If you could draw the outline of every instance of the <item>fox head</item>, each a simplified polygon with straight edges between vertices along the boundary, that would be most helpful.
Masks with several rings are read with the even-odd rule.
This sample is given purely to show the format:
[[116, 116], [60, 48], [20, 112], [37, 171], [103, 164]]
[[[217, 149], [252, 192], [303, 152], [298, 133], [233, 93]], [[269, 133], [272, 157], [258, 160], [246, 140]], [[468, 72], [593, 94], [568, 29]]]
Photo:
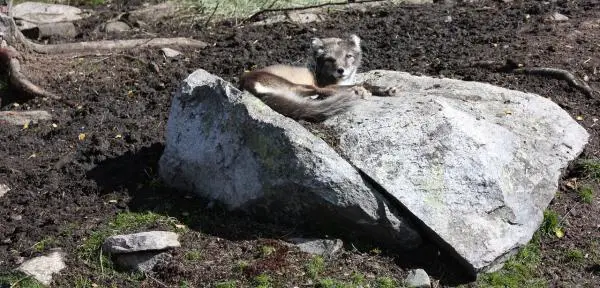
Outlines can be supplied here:
[[346, 38], [313, 38], [311, 44], [315, 63], [315, 74], [319, 85], [324, 86], [333, 84], [344, 85], [352, 85], [354, 81], [354, 77], [361, 62], [362, 53], [360, 45], [361, 39], [356, 35], [353, 34]]

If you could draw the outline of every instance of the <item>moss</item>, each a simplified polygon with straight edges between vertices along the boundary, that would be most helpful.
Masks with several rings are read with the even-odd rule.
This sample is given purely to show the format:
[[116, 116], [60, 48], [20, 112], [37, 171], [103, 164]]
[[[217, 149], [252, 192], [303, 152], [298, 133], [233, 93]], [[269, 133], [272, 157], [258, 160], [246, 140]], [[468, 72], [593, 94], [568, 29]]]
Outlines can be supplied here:
[[588, 186], [583, 186], [578, 189], [578, 191], [579, 197], [582, 202], [587, 204], [591, 204], [593, 201], [594, 196], [594, 192], [592, 188]]
[[536, 234], [531, 242], [520, 250], [518, 254], [512, 257], [507, 261], [502, 269], [496, 272], [481, 275], [477, 282], [478, 286], [483, 288], [490, 287], [506, 287], [510, 288], [515, 287], [547, 287], [547, 281], [537, 274], [541, 260], [541, 253], [539, 241], [539, 234]]
[[323, 257], [321, 256], [314, 256], [309, 262], [306, 266], [306, 271], [310, 278], [315, 279], [324, 271], [325, 267], [325, 262]]

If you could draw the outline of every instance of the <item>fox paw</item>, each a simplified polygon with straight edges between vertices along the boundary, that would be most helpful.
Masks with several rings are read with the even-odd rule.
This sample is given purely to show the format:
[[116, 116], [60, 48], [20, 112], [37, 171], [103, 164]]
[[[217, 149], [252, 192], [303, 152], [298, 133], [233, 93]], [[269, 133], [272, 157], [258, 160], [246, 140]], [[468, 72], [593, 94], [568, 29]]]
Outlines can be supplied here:
[[362, 86], [355, 86], [351, 88], [351, 92], [358, 96], [362, 99], [366, 99], [373, 95], [371, 93], [371, 92]]
[[400, 96], [401, 92], [401, 87], [399, 86], [393, 86], [385, 89], [384, 94], [385, 92], [385, 96], [395, 97]]

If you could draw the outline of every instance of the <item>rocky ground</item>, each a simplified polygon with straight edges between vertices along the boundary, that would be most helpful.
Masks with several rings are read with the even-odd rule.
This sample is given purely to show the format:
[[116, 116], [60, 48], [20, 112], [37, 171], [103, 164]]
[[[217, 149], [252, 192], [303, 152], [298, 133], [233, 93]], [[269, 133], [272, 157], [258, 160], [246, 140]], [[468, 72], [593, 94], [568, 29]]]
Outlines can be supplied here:
[[[544, 226], [530, 245], [502, 271], [482, 277], [474, 286], [543, 287], [597, 287], [600, 283], [600, 228], [597, 192], [600, 177], [599, 96], [589, 97], [560, 80], [533, 75], [521, 75], [480, 64], [487, 62], [503, 63], [509, 60], [527, 65], [566, 69], [587, 80], [594, 89], [600, 89], [600, 2], [593, 0], [544, 2], [534, 1], [478, 1], [472, 4], [403, 5], [362, 11], [334, 12], [326, 22], [302, 24], [281, 23], [268, 26], [236, 25], [235, 21], [187, 24], [173, 20], [129, 24], [135, 29], [116, 33], [106, 33], [96, 27], [126, 11], [140, 8], [138, 1], [121, 1], [95, 7], [95, 16], [75, 22], [79, 33], [75, 38], [51, 37], [41, 41], [58, 43], [104, 39], [183, 36], [205, 41], [210, 45], [203, 49], [178, 48], [182, 56], [167, 58], [157, 49], [142, 49], [80, 57], [52, 55], [24, 55], [23, 68], [34, 82], [78, 104], [72, 108], [47, 99], [21, 99], [11, 91], [2, 90], [2, 111], [45, 110], [51, 113], [52, 120], [21, 126], [0, 124], [0, 183], [11, 189], [0, 200], [0, 283], [24, 287], [28, 280], [11, 271], [25, 259], [46, 254], [59, 246], [66, 255], [66, 268], [54, 280], [55, 287], [203, 287], [292, 286], [338, 287], [365, 284], [375, 287], [396, 287], [419, 260], [405, 261], [408, 257], [339, 235], [326, 235], [305, 222], [294, 227], [250, 219], [239, 213], [226, 211], [216, 204], [165, 188], [158, 179], [156, 165], [163, 149], [165, 124], [168, 116], [171, 97], [183, 79], [195, 69], [201, 68], [234, 82], [245, 69], [276, 63], [299, 63], [305, 59], [311, 38], [356, 33], [362, 37], [365, 54], [363, 70], [390, 69], [419, 74], [486, 82], [508, 88], [537, 93], [555, 101], [581, 123], [591, 135], [590, 142], [579, 161], [591, 159], [566, 171], [556, 198], [547, 212]], [[105, 236], [114, 234], [157, 229], [179, 231], [182, 247], [173, 250], [173, 257], [148, 275], [118, 271], [98, 250]], [[342, 237], [346, 243], [344, 250], [331, 259], [311, 256], [281, 241], [295, 236], [311, 237]], [[445, 265], [427, 265], [434, 284], [442, 286], [465, 283]], [[549, 19], [557, 12], [569, 19]]]

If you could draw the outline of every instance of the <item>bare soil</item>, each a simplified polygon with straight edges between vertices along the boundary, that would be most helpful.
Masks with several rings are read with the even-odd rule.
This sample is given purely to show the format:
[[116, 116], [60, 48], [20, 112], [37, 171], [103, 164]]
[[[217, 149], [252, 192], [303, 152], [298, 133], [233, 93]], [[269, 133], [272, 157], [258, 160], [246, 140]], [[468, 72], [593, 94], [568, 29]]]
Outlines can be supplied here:
[[[490, 83], [507, 88], [537, 93], [554, 101], [580, 122], [592, 136], [581, 158], [598, 158], [600, 153], [599, 97], [588, 97], [562, 80], [509, 73], [476, 64], [485, 61], [503, 62], [511, 60], [530, 66], [565, 68], [584, 79], [596, 90], [600, 90], [600, 2], [596, 0], [542, 2], [534, 1], [479, 1], [473, 4], [440, 4], [385, 7], [366, 12], [351, 11], [332, 14], [331, 19], [323, 23], [236, 27], [230, 20], [206, 27], [159, 21], [120, 35], [107, 35], [94, 30], [99, 24], [139, 5], [137, 1], [116, 1], [113, 6], [99, 7], [97, 16], [76, 23], [82, 32], [77, 39], [48, 39], [49, 44], [103, 39], [184, 36], [208, 42], [211, 46], [201, 50], [181, 48], [184, 57], [166, 59], [157, 48], [81, 57], [23, 54], [23, 70], [35, 83], [81, 105], [75, 109], [44, 99], [21, 99], [11, 91], [2, 92], [2, 110], [44, 109], [52, 113], [55, 119], [24, 128], [0, 124], [0, 182], [8, 185], [12, 190], [0, 199], [0, 271], [11, 271], [22, 259], [46, 253], [51, 248], [59, 247], [66, 251], [68, 269], [56, 279], [55, 287], [70, 287], [81, 278], [100, 285], [137, 288], [139, 280], [143, 287], [177, 286], [186, 281], [193, 287], [208, 287], [219, 281], [236, 280], [239, 286], [252, 286], [256, 275], [268, 273], [277, 287], [315, 284], [305, 272], [311, 257], [285, 245], [283, 240], [293, 236], [325, 237], [322, 230], [310, 228], [312, 223], [298, 223], [297, 227], [251, 219], [238, 212], [229, 212], [214, 203], [165, 188], [157, 180], [157, 162], [161, 154], [171, 98], [184, 78], [199, 67], [235, 83], [243, 70], [275, 63], [302, 63], [306, 57], [311, 38], [355, 33], [363, 37], [364, 61], [362, 70], [384, 69]], [[171, 262], [162, 264], [154, 278], [108, 277], [78, 256], [78, 252], [90, 236], [124, 211], [156, 213], [173, 217], [192, 229], [183, 236], [184, 247], [176, 251]], [[547, 237], [542, 240], [543, 274], [551, 287], [600, 286], [598, 199], [589, 204], [582, 203], [572, 184], [581, 180], [598, 192], [598, 184], [571, 168], [562, 181], [559, 195], [549, 207], [560, 215], [566, 235], [562, 239]], [[420, 261], [403, 261], [418, 256], [387, 251], [380, 253], [373, 245], [345, 236], [346, 250], [339, 256], [327, 261], [322, 276], [348, 280], [355, 271], [374, 281], [384, 276], [402, 280], [406, 270]], [[456, 283], [457, 276], [448, 266], [429, 263], [428, 272], [443, 285]], [[582, 261], [570, 261], [565, 253], [578, 248], [588, 255]], [[559, 22], [546, 20], [554, 11], [569, 16], [569, 21]], [[275, 246], [275, 252], [266, 256], [261, 252], [264, 246]], [[202, 251], [200, 259], [190, 260], [190, 251]], [[445, 256], [429, 255], [422, 262]], [[249, 266], [237, 271], [240, 265], [241, 260]], [[160, 228], [160, 223], [143, 229]]]

